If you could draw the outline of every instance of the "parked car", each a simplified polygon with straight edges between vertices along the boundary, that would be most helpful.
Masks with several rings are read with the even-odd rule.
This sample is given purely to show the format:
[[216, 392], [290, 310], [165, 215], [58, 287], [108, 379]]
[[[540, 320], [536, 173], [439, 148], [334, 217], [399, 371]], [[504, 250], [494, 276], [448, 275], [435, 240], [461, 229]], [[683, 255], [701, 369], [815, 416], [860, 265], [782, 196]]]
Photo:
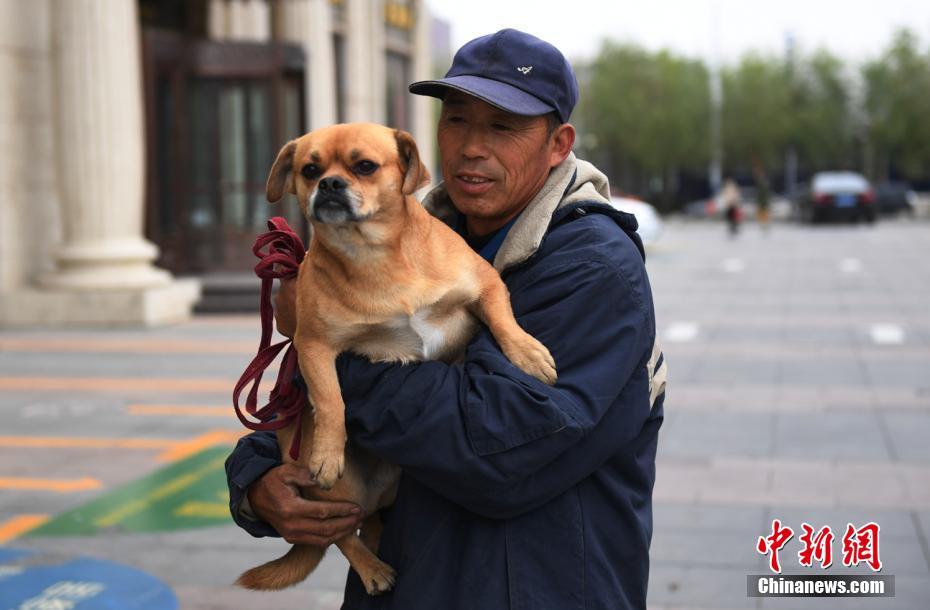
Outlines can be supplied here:
[[643, 201], [625, 197], [610, 197], [610, 203], [615, 209], [632, 214], [636, 217], [638, 224], [637, 232], [642, 240], [644, 245], [648, 247], [654, 245], [663, 231], [664, 227], [661, 217], [655, 207]]
[[874, 222], [876, 215], [875, 194], [871, 185], [865, 177], [858, 173], [846, 171], [830, 171], [815, 174], [809, 186], [802, 189], [798, 201], [801, 221], [813, 223], [844, 220], [857, 222], [863, 220], [870, 223]]
[[877, 206], [877, 210], [879, 214], [894, 214], [905, 213], [910, 215], [914, 215], [914, 210], [917, 200], [917, 194], [907, 182], [887, 182], [875, 185], [875, 194]]

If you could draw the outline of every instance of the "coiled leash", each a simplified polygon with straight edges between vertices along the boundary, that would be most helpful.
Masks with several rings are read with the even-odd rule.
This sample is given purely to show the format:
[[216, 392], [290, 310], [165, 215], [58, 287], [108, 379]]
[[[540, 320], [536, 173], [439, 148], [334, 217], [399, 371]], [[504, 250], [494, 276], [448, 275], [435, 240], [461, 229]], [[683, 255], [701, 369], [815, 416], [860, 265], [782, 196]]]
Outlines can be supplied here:
[[[271, 299], [274, 278], [294, 278], [305, 255], [305, 246], [300, 238], [282, 217], [274, 217], [268, 221], [269, 231], [259, 235], [251, 250], [260, 259], [253, 270], [261, 280], [260, 312], [262, 331], [258, 352], [246, 368], [234, 389], [233, 402], [237, 416], [244, 426], [252, 430], [279, 430], [296, 421], [296, 430], [289, 451], [290, 458], [297, 460], [300, 449], [302, 416], [308, 403], [305, 387], [294, 383], [295, 375], [298, 371], [298, 358], [292, 340], [288, 339], [271, 345], [273, 314]], [[276, 382], [270, 394], [268, 403], [258, 409], [258, 392], [263, 373], [285, 347]], [[257, 421], [247, 418], [239, 404], [240, 393], [251, 383], [251, 387], [246, 398], [245, 412]]]

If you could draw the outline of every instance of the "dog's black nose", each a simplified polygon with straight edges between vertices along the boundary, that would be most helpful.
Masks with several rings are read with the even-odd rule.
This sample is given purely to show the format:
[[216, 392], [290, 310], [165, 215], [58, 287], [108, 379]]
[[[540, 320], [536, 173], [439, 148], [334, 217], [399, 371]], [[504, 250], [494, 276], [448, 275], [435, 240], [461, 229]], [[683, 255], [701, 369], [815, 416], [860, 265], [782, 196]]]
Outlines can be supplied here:
[[344, 190], [348, 185], [345, 179], [338, 176], [330, 176], [319, 181], [318, 188], [323, 191], [335, 191]]

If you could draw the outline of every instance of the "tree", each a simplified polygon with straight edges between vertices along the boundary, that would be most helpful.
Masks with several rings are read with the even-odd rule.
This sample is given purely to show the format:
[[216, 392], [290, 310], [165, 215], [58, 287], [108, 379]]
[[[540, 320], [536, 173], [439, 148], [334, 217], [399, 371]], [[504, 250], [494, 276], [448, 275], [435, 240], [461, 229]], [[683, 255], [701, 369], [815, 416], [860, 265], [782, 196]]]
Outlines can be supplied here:
[[792, 111], [792, 90], [788, 71], [780, 60], [750, 54], [743, 57], [737, 66], [724, 68], [722, 72], [723, 100], [722, 107], [722, 135], [725, 167], [730, 171], [746, 171], [756, 160], [769, 170], [780, 165], [786, 147], [790, 141], [794, 125]]
[[707, 69], [700, 61], [684, 59], [666, 51], [651, 53], [633, 45], [605, 43], [598, 57], [580, 71], [583, 91], [577, 119], [582, 135], [581, 144], [622, 190], [648, 196], [660, 195], [660, 207], [668, 208], [676, 193], [678, 172], [682, 169], [701, 169], [709, 157], [709, 118], [710, 108]]
[[855, 140], [854, 105], [849, 82], [843, 73], [845, 67], [842, 61], [825, 50], [821, 50], [792, 66], [789, 75], [792, 91], [791, 123], [789, 141], [798, 152], [801, 165], [809, 172], [829, 169], [852, 168], [855, 157]]
[[869, 172], [873, 178], [884, 180], [889, 178], [893, 170], [911, 179], [927, 179], [930, 163], [930, 54], [920, 52], [916, 36], [910, 30], [900, 30], [879, 59], [867, 63], [861, 71], [866, 85], [865, 103], [866, 126], [869, 145], [872, 152]]

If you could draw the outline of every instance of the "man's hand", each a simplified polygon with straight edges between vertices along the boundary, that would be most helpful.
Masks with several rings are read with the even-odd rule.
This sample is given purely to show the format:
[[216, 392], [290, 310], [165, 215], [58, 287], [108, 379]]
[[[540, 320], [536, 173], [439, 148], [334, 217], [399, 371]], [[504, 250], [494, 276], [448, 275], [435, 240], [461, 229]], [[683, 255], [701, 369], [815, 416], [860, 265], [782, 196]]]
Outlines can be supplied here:
[[289, 338], [293, 338], [296, 328], [296, 278], [291, 278], [287, 279], [281, 278], [279, 281], [279, 288], [274, 299], [276, 328], [280, 334]]
[[250, 505], [257, 516], [268, 523], [290, 544], [306, 544], [324, 548], [358, 529], [363, 517], [359, 506], [347, 502], [317, 501], [305, 499], [300, 495], [299, 488], [315, 486], [308, 470], [293, 464], [284, 464], [270, 470], [249, 487], [247, 494]]

